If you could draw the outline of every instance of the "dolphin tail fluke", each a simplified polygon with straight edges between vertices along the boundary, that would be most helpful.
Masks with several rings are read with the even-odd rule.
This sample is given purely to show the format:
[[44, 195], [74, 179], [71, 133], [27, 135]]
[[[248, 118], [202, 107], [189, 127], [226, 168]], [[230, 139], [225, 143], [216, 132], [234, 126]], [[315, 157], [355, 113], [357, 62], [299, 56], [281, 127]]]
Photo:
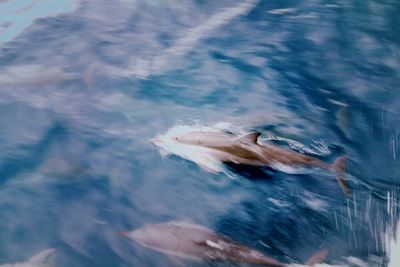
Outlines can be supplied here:
[[340, 186], [346, 195], [350, 195], [351, 193], [351, 191], [347, 183], [344, 178], [346, 171], [346, 167], [348, 156], [340, 156], [342, 157], [338, 157], [332, 164], [331, 167], [333, 171], [334, 171], [338, 182]]
[[322, 249], [310, 257], [305, 263], [305, 265], [310, 266], [314, 266], [316, 264], [321, 263], [325, 261], [328, 255], [328, 250], [326, 249]]

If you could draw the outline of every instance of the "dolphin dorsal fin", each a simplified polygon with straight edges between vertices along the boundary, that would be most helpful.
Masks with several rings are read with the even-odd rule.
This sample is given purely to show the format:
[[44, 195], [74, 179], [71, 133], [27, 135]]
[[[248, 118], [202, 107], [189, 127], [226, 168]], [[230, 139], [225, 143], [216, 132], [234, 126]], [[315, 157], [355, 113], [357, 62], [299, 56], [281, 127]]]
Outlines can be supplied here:
[[36, 262], [45, 263], [49, 258], [55, 251], [55, 249], [51, 248], [50, 249], [46, 249], [39, 252], [33, 256], [27, 261], [31, 262]]
[[249, 143], [253, 144], [257, 143], [257, 141], [258, 137], [262, 134], [259, 132], [254, 132], [240, 137], [235, 141], [243, 143]]

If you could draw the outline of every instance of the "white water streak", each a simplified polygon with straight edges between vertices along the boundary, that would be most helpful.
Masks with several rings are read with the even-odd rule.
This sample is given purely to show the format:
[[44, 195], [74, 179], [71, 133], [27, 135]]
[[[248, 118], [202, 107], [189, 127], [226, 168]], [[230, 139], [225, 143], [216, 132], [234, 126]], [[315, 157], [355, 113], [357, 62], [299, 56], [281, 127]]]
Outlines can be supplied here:
[[228, 23], [235, 18], [242, 15], [246, 14], [254, 8], [258, 1], [250, 0], [233, 7], [227, 8], [210, 17], [205, 23], [194, 28], [188, 31], [183, 38], [177, 40], [173, 46], [164, 51], [168, 54], [183, 55], [192, 50], [193, 48], [199, 41], [201, 39], [208, 35], [215, 30]]
[[170, 63], [174, 61], [177, 57], [181, 57], [187, 54], [194, 49], [201, 39], [204, 39], [216, 30], [239, 16], [249, 13], [257, 4], [259, 0], [249, 0], [236, 6], [223, 9], [222, 11], [218, 12], [210, 17], [202, 24], [190, 29], [180, 38], [175, 41], [171, 46], [155, 57], [151, 59], [139, 59], [135, 61], [134, 65], [128, 74], [133, 75], [139, 78], [146, 78], [151, 74], [165, 71]]
[[158, 136], [151, 141], [159, 147], [162, 155], [165, 156], [171, 154], [178, 156], [195, 163], [203, 168], [212, 172], [223, 172], [223, 166], [221, 162], [216, 158], [212, 156], [212, 151], [211, 149], [198, 146], [182, 144], [175, 141], [174, 137], [179, 135], [196, 131], [217, 132], [221, 132], [212, 127], [198, 126], [189, 126], [179, 125], [172, 128], [168, 130], [166, 134]]
[[330, 155], [332, 153], [331, 152], [327, 144], [322, 140], [314, 140], [312, 145], [311, 143], [312, 148], [305, 145], [297, 141], [282, 137], [271, 135], [270, 135], [260, 139], [263, 140], [269, 141], [267, 140], [281, 141], [286, 142], [289, 146], [292, 149], [299, 152], [304, 154], [305, 153], [313, 155], [324, 156]]
[[400, 266], [400, 237], [399, 239], [400, 231], [400, 223], [398, 223], [396, 232], [397, 234], [396, 238], [391, 238], [389, 234], [387, 232], [387, 246], [388, 250], [387, 252], [389, 259], [389, 266], [387, 267], [396, 267]]
[[396, 218], [398, 218], [398, 213], [399, 205], [397, 202], [397, 195], [393, 192], [387, 192], [387, 213], [391, 220], [389, 222], [384, 236], [385, 242], [386, 252], [389, 262], [388, 267], [396, 267], [400, 266], [400, 222], [396, 222]]

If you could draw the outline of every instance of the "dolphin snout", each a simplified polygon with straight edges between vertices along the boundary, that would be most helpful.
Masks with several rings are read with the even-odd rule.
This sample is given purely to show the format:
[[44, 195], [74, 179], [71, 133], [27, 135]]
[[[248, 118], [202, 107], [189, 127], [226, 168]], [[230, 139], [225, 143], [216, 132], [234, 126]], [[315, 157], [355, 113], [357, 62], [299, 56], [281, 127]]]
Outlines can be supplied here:
[[159, 138], [154, 138], [150, 140], [151, 143], [156, 146], [160, 146], [162, 144], [162, 140]]
[[120, 234], [121, 236], [135, 241], [141, 244], [144, 244], [148, 242], [149, 238], [149, 233], [144, 229], [135, 229], [137, 230], [129, 231], [121, 231]]
[[121, 231], [117, 234], [119, 234], [119, 236], [127, 238], [130, 238], [130, 232], [128, 231]]

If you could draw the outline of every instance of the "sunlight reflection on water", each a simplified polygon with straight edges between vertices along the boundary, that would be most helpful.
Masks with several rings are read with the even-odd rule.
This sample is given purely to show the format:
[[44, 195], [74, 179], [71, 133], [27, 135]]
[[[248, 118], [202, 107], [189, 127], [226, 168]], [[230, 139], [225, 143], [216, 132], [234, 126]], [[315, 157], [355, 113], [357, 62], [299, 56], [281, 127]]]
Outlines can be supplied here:
[[79, 4], [79, 0], [60, 0], [56, 1], [50, 0], [21, 0], [19, 1], [9, 0], [4, 2], [0, 2], [0, 43], [10, 41], [33, 23], [35, 19], [58, 15], [61, 13], [70, 12], [76, 9]]

